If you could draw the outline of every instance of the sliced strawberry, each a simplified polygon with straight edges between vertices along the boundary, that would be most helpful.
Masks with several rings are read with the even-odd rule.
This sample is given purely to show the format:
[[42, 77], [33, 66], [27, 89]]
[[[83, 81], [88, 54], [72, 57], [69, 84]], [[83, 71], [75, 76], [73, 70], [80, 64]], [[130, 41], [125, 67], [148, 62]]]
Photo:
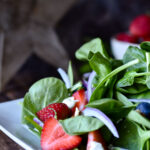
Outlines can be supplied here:
[[70, 110], [66, 104], [62, 103], [52, 103], [54, 104], [49, 104], [49, 105], [38, 112], [37, 113], [38, 118], [42, 121], [44, 122], [50, 118], [53, 117], [57, 118], [58, 120], [60, 119], [64, 119], [70, 116]]
[[55, 118], [51, 118], [45, 122], [42, 132], [41, 137], [41, 144], [42, 150], [68, 150], [78, 147], [78, 146], [81, 142], [82, 138], [79, 136], [71, 136], [66, 133], [65, 132], [62, 127], [60, 123]]
[[79, 111], [81, 111], [86, 107], [84, 107], [87, 103], [87, 101], [84, 89], [83, 89], [76, 91], [73, 95], [73, 96], [75, 100], [79, 100], [76, 104], [74, 108], [75, 110], [75, 107], [78, 107]]
[[137, 43], [138, 41], [136, 37], [132, 35], [125, 33], [120, 33], [116, 35], [116, 39], [122, 41], [132, 43]]
[[102, 144], [102, 145], [104, 149], [105, 150], [107, 150], [106, 144], [99, 130], [97, 130], [95, 131], [89, 132], [88, 137], [87, 150], [90, 150], [91, 148], [91, 143], [94, 141]]
[[129, 29], [132, 34], [138, 37], [142, 37], [149, 36], [150, 34], [150, 16], [143, 14], [145, 15], [141, 15], [135, 18], [131, 23]]

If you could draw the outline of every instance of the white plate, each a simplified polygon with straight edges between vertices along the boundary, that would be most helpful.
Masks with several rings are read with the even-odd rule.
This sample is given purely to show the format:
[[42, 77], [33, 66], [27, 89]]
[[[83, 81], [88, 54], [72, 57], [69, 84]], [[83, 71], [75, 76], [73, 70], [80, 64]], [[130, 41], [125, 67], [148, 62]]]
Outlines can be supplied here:
[[22, 103], [23, 99], [17, 99], [19, 100], [15, 100], [8, 102], [0, 103], [0, 130], [1, 130], [8, 136], [17, 143], [25, 149], [28, 150], [40, 150], [40, 138], [37, 136], [33, 134], [26, 128], [25, 127], [21, 122], [21, 113], [22, 107], [20, 103], [21, 101]]

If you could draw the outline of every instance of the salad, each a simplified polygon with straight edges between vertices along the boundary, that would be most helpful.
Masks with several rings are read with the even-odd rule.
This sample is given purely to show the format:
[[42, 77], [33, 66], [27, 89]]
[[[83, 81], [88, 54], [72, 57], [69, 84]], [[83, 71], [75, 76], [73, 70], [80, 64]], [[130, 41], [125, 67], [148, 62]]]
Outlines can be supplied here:
[[30, 87], [24, 98], [22, 110], [22, 123], [26, 125], [30, 130], [41, 138], [41, 150], [48, 150], [108, 150], [150, 150], [150, 42], [144, 42], [140, 44], [140, 48], [132, 46], [129, 46], [122, 60], [116, 60], [110, 57], [107, 53], [101, 39], [97, 38], [86, 43], [77, 50], [75, 54], [76, 58], [79, 60], [87, 63], [89, 67], [89, 72], [83, 74], [81, 81], [75, 82], [74, 81], [73, 71], [72, 66], [70, 61], [67, 74], [62, 68], [57, 69], [63, 80], [54, 77], [50, 77], [39, 80]]

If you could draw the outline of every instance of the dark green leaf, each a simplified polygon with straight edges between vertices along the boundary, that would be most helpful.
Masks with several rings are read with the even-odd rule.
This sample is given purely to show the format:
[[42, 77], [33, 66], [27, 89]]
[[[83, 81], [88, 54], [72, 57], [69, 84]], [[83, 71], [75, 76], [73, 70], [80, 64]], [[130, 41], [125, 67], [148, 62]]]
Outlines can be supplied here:
[[108, 98], [104, 98], [104, 99], [97, 100], [89, 103], [85, 106], [87, 107], [91, 107], [96, 108], [100, 110], [106, 114], [113, 119], [118, 120], [116, 119], [121, 119], [121, 118], [126, 116], [133, 108], [136, 108], [132, 105], [133, 106], [124, 106], [122, 102], [112, 99]]
[[140, 84], [133, 84], [135, 85], [125, 87], [123, 88], [117, 88], [117, 90], [123, 93], [132, 94], [136, 94], [141, 93], [148, 90], [147, 86]]
[[123, 63], [126, 64], [126, 63], [131, 61], [135, 59], [139, 59], [140, 61], [140, 63], [133, 65], [127, 69], [129, 71], [130, 70], [134, 71], [133, 70], [140, 72], [142, 72], [146, 71], [146, 58], [145, 51], [142, 50], [138, 48], [133, 46], [129, 46], [126, 52], [123, 57]]
[[96, 53], [90, 58], [89, 63], [92, 69], [98, 74], [100, 78], [104, 78], [105, 76], [111, 72], [111, 65], [109, 61], [105, 58], [98, 52]]
[[[140, 60], [136, 59], [132, 61], [127, 63], [127, 64], [121, 66], [117, 68], [108, 74], [98, 85], [94, 91], [91, 96], [90, 101], [95, 101], [93, 100], [101, 99], [102, 95], [102, 91], [103, 91], [105, 87], [104, 83], [105, 84], [107, 80], [108, 83], [108, 79], [109, 80], [114, 76], [116, 75], [123, 70], [135, 64], [139, 63], [139, 61]], [[100, 94], [98, 93], [101, 92]]]
[[148, 90], [141, 93], [137, 94], [132, 95], [134, 94], [131, 95], [128, 95], [129, 98], [142, 99], [150, 99], [150, 90]]
[[135, 123], [131, 121], [127, 120], [126, 120], [122, 122], [118, 125], [118, 129], [120, 138], [114, 140], [113, 144], [116, 146], [126, 148], [130, 150], [142, 150], [144, 146], [144, 144], [149, 137], [150, 139], [150, 131], [144, 131]]
[[148, 52], [150, 52], [150, 42], [146, 41], [144, 43], [143, 41], [140, 45], [141, 49], [146, 50]]

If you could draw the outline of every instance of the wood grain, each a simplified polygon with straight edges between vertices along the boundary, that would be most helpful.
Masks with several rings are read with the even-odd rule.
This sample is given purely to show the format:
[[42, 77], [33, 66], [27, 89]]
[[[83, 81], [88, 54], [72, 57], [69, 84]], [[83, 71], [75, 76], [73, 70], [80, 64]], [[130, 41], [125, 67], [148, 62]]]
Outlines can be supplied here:
[[24, 149], [13, 141], [8, 137], [1, 131], [0, 132], [0, 150], [24, 150]]

